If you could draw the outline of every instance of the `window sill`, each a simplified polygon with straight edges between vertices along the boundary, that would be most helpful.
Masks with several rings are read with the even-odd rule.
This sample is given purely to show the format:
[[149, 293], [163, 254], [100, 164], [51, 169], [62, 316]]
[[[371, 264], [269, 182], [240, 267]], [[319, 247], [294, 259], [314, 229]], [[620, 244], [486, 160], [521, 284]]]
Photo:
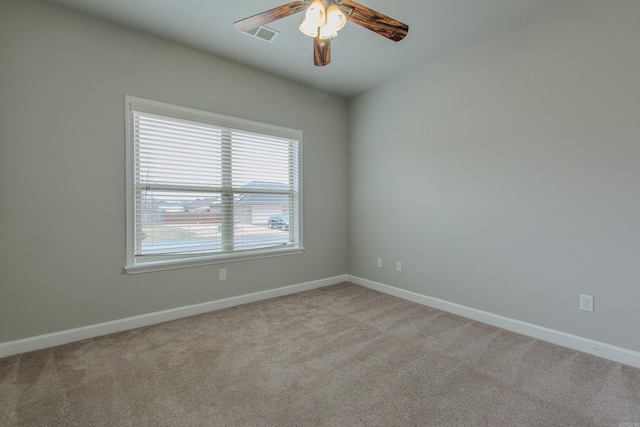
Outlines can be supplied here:
[[187, 259], [159, 261], [127, 265], [124, 268], [127, 274], [136, 274], [186, 268], [198, 266], [227, 263], [247, 260], [300, 254], [304, 253], [304, 247], [277, 249], [266, 251], [258, 251], [201, 257]]

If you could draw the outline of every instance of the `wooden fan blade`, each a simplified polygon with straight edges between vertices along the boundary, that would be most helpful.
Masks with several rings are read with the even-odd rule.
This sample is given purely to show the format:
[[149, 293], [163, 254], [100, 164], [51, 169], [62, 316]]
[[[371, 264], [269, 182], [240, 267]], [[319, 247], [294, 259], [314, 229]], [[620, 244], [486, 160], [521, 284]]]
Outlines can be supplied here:
[[339, 5], [345, 14], [347, 19], [357, 24], [389, 39], [397, 42], [405, 38], [408, 33], [409, 27], [405, 24], [350, 0], [342, 0]]
[[260, 26], [294, 14], [303, 11], [312, 0], [301, 0], [289, 3], [264, 12], [235, 22], [233, 25], [236, 30], [246, 32], [254, 29]]
[[330, 39], [323, 40], [318, 37], [314, 37], [314, 65], [319, 66], [324, 66], [329, 64], [331, 60], [331, 49], [330, 51], [331, 43]]

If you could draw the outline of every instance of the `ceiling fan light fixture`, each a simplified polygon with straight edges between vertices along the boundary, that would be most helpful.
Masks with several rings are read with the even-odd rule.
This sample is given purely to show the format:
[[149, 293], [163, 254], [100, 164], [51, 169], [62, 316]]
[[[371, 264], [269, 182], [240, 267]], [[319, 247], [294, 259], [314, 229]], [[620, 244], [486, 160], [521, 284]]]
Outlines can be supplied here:
[[[269, 23], [304, 11], [304, 18], [299, 28], [302, 33], [313, 38], [314, 66], [327, 66], [331, 61], [331, 41], [345, 25], [348, 20], [364, 28], [372, 31], [392, 41], [397, 42], [402, 40], [408, 35], [409, 26], [381, 13], [360, 4], [353, 0], [294, 0], [280, 6], [235, 22], [233, 25], [236, 30], [253, 34], [259, 26], [264, 29], [264, 25]], [[262, 34], [259, 30], [256, 34]]]
[[322, 0], [315, 0], [307, 9], [305, 13], [305, 17], [299, 28], [302, 33], [310, 37], [318, 37], [318, 28], [324, 26], [326, 22], [327, 13], [326, 12], [325, 6]]
[[336, 5], [332, 3], [327, 10], [327, 14], [326, 23], [321, 27], [320, 32], [320, 39], [329, 39], [337, 37], [338, 33], [346, 24], [347, 20], [345, 15], [340, 8]]

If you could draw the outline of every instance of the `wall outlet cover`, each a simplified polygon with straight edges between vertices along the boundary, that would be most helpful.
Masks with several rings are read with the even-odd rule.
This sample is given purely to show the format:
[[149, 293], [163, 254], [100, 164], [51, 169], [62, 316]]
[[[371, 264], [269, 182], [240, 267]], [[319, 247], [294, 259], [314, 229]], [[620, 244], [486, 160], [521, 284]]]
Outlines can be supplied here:
[[580, 310], [589, 312], [593, 312], [594, 310], [594, 297], [590, 295], [585, 295], [581, 294], [580, 297], [580, 304], [579, 306]]

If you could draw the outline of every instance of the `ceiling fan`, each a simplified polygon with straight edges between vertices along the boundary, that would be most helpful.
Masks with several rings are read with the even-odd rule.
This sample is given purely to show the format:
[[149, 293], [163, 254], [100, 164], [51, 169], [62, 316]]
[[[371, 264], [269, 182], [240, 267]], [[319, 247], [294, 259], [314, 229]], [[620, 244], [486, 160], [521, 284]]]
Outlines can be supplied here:
[[314, 39], [314, 65], [323, 67], [331, 62], [331, 40], [337, 36], [339, 30], [343, 28], [347, 20], [355, 23], [395, 42], [402, 40], [408, 33], [408, 26], [396, 20], [353, 1], [349, 0], [298, 0], [238, 21], [233, 24], [235, 29], [242, 32], [248, 32], [269, 23], [300, 12], [305, 11], [305, 17], [300, 27], [300, 31]]

